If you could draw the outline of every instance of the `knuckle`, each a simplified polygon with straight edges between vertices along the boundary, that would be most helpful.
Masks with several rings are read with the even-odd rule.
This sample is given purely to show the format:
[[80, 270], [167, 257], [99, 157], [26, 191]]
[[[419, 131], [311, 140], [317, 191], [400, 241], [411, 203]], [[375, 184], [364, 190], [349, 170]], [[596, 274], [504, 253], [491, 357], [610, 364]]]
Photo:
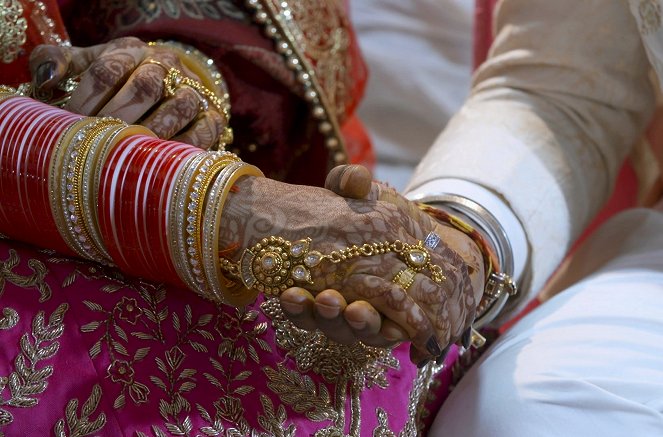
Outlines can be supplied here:
[[143, 41], [136, 37], [130, 36], [127, 36], [118, 38], [114, 41], [114, 45], [125, 48], [128, 47], [141, 47], [147, 45]]
[[143, 68], [137, 69], [131, 80], [132, 87], [135, 93], [135, 97], [142, 100], [147, 99], [155, 101], [161, 98], [162, 90], [161, 77], [155, 74], [155, 70]]

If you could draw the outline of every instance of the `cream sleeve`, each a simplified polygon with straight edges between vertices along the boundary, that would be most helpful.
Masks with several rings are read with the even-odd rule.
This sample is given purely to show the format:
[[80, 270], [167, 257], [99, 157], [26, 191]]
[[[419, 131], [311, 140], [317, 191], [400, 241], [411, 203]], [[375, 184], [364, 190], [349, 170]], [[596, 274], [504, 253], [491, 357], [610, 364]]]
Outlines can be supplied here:
[[[608, 198], [623, 159], [641, 134], [653, 110], [654, 93], [648, 77], [650, 67], [633, 17], [625, 0], [502, 0], [495, 18], [496, 37], [488, 60], [475, 74], [471, 96], [437, 139], [418, 167], [406, 192], [413, 193], [434, 180], [440, 188], [447, 178], [463, 179], [480, 185], [495, 193], [522, 223], [530, 248], [532, 281], [524, 292], [532, 294], [538, 290], [560, 262], [571, 244]], [[512, 315], [519, 308], [511, 308]]]

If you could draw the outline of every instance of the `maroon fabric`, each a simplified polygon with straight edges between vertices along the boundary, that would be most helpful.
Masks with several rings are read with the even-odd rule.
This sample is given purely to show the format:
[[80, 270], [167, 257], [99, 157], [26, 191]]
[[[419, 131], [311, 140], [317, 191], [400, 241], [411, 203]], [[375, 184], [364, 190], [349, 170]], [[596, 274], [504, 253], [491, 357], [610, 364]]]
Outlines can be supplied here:
[[[230, 92], [232, 109], [231, 123], [235, 133], [234, 145], [243, 159], [261, 168], [267, 176], [294, 183], [322, 185], [327, 172], [328, 154], [323, 144], [324, 139], [309, 114], [308, 104], [297, 94], [301, 93], [282, 57], [274, 51], [273, 43], [251, 19], [246, 11], [233, 6], [232, 2], [222, 1], [207, 11], [186, 11], [187, 6], [182, 3], [178, 11], [165, 11], [157, 4], [157, 12], [143, 10], [127, 1], [122, 6], [103, 0], [85, 1], [69, 0], [63, 5], [62, 13], [74, 45], [86, 46], [129, 35], [146, 40], [175, 40], [195, 46], [213, 59], [225, 77]], [[348, 104], [348, 110], [352, 112], [362, 93], [366, 72], [356, 47], [352, 46], [349, 56], [357, 57], [352, 74], [357, 77], [350, 92], [353, 97]], [[81, 16], [80, 10], [84, 6], [87, 13]]]

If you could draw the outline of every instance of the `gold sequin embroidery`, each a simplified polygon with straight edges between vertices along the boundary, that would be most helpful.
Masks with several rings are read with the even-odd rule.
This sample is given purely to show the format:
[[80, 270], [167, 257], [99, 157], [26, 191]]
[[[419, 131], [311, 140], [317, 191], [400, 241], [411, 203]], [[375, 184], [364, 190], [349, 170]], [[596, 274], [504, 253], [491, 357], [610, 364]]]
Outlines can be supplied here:
[[106, 413], [100, 412], [95, 419], [91, 419], [91, 415], [98, 409], [102, 394], [101, 386], [95, 384], [90, 395], [81, 408], [79, 417], [78, 412], [78, 399], [74, 398], [69, 401], [65, 409], [65, 418], [59, 419], [54, 428], [54, 433], [56, 437], [83, 437], [91, 435], [101, 430], [106, 425]]
[[2, 62], [8, 64], [13, 62], [18, 56], [22, 46], [26, 41], [27, 20], [23, 16], [23, 8], [19, 0], [4, 0], [0, 9], [0, 53], [2, 53]]
[[[64, 331], [64, 316], [68, 309], [68, 305], [63, 303], [57, 307], [49, 317], [46, 324], [44, 311], [39, 311], [33, 319], [31, 332], [22, 334], [20, 341], [20, 352], [14, 360], [14, 371], [6, 377], [0, 377], [0, 428], [13, 422], [13, 417], [9, 408], [28, 408], [36, 406], [39, 401], [37, 395], [43, 393], [47, 387], [47, 382], [55, 369], [50, 364], [39, 368], [40, 363], [51, 358], [58, 352], [60, 344], [57, 340], [61, 337]], [[5, 396], [5, 391], [9, 391], [9, 397]]]

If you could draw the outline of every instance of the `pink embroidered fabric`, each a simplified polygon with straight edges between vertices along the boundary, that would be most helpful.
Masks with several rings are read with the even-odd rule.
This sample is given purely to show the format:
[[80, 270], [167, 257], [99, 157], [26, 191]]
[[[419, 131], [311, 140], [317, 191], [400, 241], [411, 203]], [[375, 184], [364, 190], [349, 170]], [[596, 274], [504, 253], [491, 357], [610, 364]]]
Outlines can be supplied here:
[[[415, 410], [423, 411], [424, 385], [418, 386], [417, 369], [409, 362], [406, 344], [389, 353], [383, 350], [332, 345], [324, 337], [299, 331], [283, 319], [275, 302], [260, 301], [245, 309], [217, 306], [188, 291], [142, 282], [92, 264], [66, 259], [3, 239], [0, 243], [0, 336], [3, 346], [0, 350], [0, 431], [8, 435], [124, 436], [145, 435], [298, 435], [416, 435]], [[448, 386], [450, 372], [439, 381]], [[447, 396], [435, 395], [437, 404]], [[421, 374], [433, 372], [430, 365]], [[446, 360], [454, 359], [455, 351]]]

